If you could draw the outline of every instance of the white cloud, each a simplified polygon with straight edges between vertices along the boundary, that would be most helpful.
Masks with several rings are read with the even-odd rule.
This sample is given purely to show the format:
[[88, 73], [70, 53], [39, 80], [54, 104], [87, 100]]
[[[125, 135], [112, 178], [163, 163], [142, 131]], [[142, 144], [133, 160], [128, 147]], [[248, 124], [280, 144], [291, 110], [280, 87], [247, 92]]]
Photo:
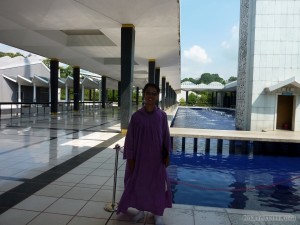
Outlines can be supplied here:
[[229, 49], [230, 48], [230, 44], [228, 42], [224, 41], [221, 43], [221, 46], [225, 49]]
[[224, 41], [222, 42], [221, 45], [222, 48], [227, 50], [229, 49], [233, 49], [237, 48], [238, 44], [239, 34], [239, 27], [238, 25], [234, 25], [231, 29], [231, 35], [229, 39], [230, 40]]
[[238, 39], [239, 37], [239, 25], [234, 25], [231, 29], [232, 40], [233, 39]]
[[185, 57], [192, 60], [196, 62], [199, 62], [204, 64], [212, 62], [212, 61], [208, 56], [205, 50], [206, 49], [204, 49], [197, 45], [194, 45], [193, 47], [188, 50], [185, 50], [184, 53], [184, 57]]

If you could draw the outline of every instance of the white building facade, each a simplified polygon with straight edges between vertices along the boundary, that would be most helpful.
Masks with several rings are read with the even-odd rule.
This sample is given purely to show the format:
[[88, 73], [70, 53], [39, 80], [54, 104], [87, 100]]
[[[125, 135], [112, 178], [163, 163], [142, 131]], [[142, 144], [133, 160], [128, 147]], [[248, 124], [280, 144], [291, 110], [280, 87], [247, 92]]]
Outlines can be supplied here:
[[242, 130], [251, 130], [255, 131], [284, 129], [287, 130], [300, 131], [300, 0], [241, 0], [239, 62], [238, 71], [236, 109], [236, 128]]

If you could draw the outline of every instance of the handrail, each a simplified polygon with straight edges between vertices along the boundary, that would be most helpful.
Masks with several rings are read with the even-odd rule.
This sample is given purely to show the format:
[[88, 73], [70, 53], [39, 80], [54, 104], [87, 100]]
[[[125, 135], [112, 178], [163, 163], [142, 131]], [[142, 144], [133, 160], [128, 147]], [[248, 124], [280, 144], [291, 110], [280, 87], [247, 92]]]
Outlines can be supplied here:
[[[0, 120], [5, 119], [17, 117], [41, 115], [45, 115], [50, 113], [50, 110], [51, 102], [0, 102]], [[66, 112], [73, 111], [74, 106], [74, 102], [72, 101], [59, 101], [58, 104], [58, 112]], [[79, 102], [80, 105], [82, 110], [90, 110], [101, 105], [101, 101], [85, 101], [83, 102]]]

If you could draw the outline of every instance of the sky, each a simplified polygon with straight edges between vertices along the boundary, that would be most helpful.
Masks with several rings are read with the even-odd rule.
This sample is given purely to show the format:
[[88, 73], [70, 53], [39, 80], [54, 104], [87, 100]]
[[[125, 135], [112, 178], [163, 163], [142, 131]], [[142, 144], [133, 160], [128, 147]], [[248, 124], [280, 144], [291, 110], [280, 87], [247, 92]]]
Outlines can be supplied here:
[[201, 74], [206, 73], [215, 73], [226, 80], [232, 76], [237, 76], [238, 56], [239, 21], [240, 15], [240, 0], [180, 0], [180, 13], [181, 20], [180, 24], [181, 30], [181, 79], [188, 78], [200, 78]]
[[[232, 76], [237, 76], [238, 54], [239, 23], [240, 9], [240, 0], [180, 0], [180, 18], [181, 52], [181, 79], [193, 77], [191, 78], [198, 79], [204, 73], [215, 73], [226, 80]], [[6, 45], [0, 44], [0, 52], [19, 52], [26, 56], [30, 53], [25, 52]]]

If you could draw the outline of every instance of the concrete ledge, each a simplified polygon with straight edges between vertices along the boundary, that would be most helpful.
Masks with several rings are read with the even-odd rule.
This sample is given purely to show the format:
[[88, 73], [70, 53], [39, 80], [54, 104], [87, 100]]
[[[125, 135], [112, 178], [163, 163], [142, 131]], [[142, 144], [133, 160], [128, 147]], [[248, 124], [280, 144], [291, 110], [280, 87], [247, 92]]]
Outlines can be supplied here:
[[204, 129], [182, 128], [178, 128], [170, 127], [170, 133], [172, 137], [178, 137], [197, 138], [218, 139], [231, 140], [252, 141], [275, 142], [298, 143], [300, 143], [300, 132], [290, 131], [286, 131], [280, 130], [264, 132], [254, 131], [249, 131], [227, 130], [220, 130]]

